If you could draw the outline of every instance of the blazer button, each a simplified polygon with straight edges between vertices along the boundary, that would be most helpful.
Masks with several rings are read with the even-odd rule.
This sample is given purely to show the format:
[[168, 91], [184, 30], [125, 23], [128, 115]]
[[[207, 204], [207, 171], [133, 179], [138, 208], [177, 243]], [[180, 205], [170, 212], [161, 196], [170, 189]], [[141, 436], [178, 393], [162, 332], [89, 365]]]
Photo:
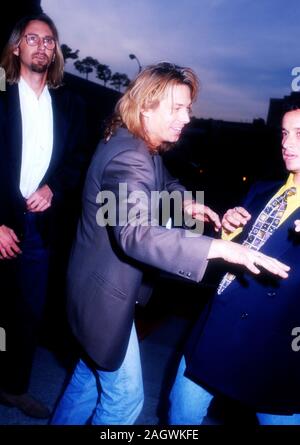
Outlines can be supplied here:
[[189, 273], [186, 273], [186, 275], [189, 279], [191, 276], [191, 272], [187, 272]]
[[242, 312], [241, 315], [240, 319], [241, 318], [242, 319], [246, 319], [248, 317], [248, 313], [246, 312]]
[[181, 275], [184, 275], [184, 271], [183, 270], [179, 270], [179, 272], [177, 272]]

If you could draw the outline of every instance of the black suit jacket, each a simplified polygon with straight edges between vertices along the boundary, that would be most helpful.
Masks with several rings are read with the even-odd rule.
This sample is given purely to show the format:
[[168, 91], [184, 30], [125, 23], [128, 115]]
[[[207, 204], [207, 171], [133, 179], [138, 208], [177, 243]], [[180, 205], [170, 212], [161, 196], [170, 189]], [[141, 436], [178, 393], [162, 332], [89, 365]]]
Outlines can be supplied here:
[[[290, 217], [281, 224], [261, 249], [263, 253], [272, 256], [291, 266], [288, 279], [281, 279], [262, 272], [258, 276], [239, 270], [236, 278], [221, 295], [215, 295], [197, 323], [186, 350], [187, 370], [188, 375], [213, 391], [221, 393], [252, 406], [257, 412], [284, 413], [300, 412], [300, 352], [295, 352], [292, 347], [292, 329], [300, 325], [300, 235], [294, 231], [294, 220], [300, 218], [300, 207]], [[266, 183], [259, 183], [250, 192], [244, 206], [252, 214], [252, 218], [243, 231], [243, 238], [247, 235], [258, 214], [282, 184]]]
[[[54, 195], [51, 207], [47, 211], [37, 214], [41, 230], [46, 235], [48, 231], [51, 217], [66, 193], [70, 192], [78, 187], [84, 171], [85, 117], [84, 106], [80, 99], [71, 95], [63, 86], [54, 90], [50, 88], [53, 112], [53, 149], [50, 164], [39, 186], [47, 183]], [[16, 85], [7, 85], [6, 91], [0, 93], [0, 156], [1, 160], [0, 167], [0, 225], [4, 224], [14, 230], [22, 238], [24, 214], [26, 210], [25, 201], [19, 190], [22, 153], [22, 125], [18, 86]]]

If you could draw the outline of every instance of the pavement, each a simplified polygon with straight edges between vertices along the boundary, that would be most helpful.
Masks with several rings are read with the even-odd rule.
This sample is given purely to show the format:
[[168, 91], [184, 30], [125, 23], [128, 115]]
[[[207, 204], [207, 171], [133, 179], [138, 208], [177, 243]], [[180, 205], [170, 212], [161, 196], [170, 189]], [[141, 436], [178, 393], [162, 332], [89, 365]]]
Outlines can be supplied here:
[[[150, 334], [140, 342], [140, 347], [144, 381], [145, 401], [143, 409], [136, 423], [146, 425], [155, 425], [159, 423], [160, 410], [162, 410], [162, 399], [166, 396], [165, 385], [167, 371], [174, 359], [174, 348], [180, 340], [182, 334], [189, 324], [187, 320], [178, 317], [170, 316], [158, 327]], [[49, 350], [44, 347], [39, 347], [36, 352], [29, 392], [31, 394], [53, 410], [57, 400], [63, 389], [65, 381], [69, 374], [67, 369], [61, 362], [54, 352]], [[0, 425], [46, 425], [48, 421], [28, 417], [16, 408], [0, 405]]]
[[[156, 289], [150, 303], [143, 309], [138, 309], [136, 324], [140, 343], [145, 399], [143, 410], [136, 422], [137, 425], [167, 425], [168, 395], [175, 376], [183, 345], [193, 324], [193, 320], [201, 310], [207, 298], [207, 289], [174, 281], [164, 280]], [[64, 341], [60, 349], [48, 347], [44, 344], [37, 349], [31, 378], [29, 393], [41, 401], [53, 411], [56, 403], [63, 390], [66, 381], [78, 356], [68, 346], [68, 341]], [[16, 408], [0, 405], [0, 425], [47, 425], [48, 421], [28, 417]], [[222, 411], [230, 421], [229, 411], [233, 412], [232, 417], [237, 421], [237, 415], [242, 419], [243, 411], [239, 406], [237, 410], [231, 406], [221, 406], [221, 416], [217, 409], [215, 414], [204, 421], [206, 425], [223, 424]]]

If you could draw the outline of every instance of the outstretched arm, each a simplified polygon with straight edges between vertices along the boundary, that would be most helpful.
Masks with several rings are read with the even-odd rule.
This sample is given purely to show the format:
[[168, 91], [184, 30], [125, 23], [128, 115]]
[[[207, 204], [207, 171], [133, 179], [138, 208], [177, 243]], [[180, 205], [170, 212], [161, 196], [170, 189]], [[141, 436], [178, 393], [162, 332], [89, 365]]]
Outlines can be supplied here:
[[221, 240], [213, 240], [208, 253], [208, 259], [221, 258], [230, 263], [236, 264], [244, 266], [254, 274], [260, 274], [260, 269], [256, 266], [262, 267], [268, 271], [282, 278], [287, 278], [290, 267], [280, 262], [276, 259], [268, 256], [258, 251], [252, 250], [247, 247], [231, 241]]

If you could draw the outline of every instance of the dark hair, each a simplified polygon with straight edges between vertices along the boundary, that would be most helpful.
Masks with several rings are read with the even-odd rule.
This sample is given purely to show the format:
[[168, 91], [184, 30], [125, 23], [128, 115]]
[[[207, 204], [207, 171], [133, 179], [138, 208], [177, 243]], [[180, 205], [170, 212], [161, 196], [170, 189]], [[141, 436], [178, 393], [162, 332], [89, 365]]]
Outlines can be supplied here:
[[41, 21], [48, 25], [52, 32], [56, 43], [53, 60], [47, 71], [47, 82], [48, 86], [54, 88], [61, 85], [64, 71], [64, 60], [59, 41], [58, 31], [54, 23], [50, 17], [44, 13], [34, 14], [24, 17], [20, 20], [17, 23], [14, 27], [9, 39], [3, 51], [0, 64], [5, 70], [7, 81], [12, 84], [18, 82], [20, 78], [20, 59], [14, 54], [14, 50], [18, 47], [28, 24], [32, 21]]
[[299, 98], [299, 102], [284, 102], [282, 107], [281, 120], [283, 119], [284, 115], [288, 112], [298, 110], [300, 109], [300, 96]]

